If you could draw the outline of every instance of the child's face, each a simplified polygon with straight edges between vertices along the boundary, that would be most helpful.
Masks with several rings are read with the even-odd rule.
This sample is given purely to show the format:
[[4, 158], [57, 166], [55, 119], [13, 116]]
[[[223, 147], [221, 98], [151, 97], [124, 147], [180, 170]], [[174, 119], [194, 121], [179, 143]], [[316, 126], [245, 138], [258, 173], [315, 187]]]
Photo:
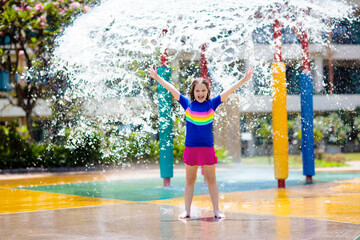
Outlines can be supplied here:
[[205, 84], [201, 83], [197, 83], [195, 86], [194, 90], [194, 94], [195, 100], [196, 100], [200, 103], [204, 102], [207, 99], [208, 91]]

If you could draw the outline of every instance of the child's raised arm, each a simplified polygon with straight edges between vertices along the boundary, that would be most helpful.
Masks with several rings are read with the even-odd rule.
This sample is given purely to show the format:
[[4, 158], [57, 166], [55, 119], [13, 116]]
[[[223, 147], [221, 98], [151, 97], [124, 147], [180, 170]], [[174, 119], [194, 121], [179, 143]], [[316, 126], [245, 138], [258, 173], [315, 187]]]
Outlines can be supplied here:
[[252, 78], [252, 75], [254, 71], [251, 67], [251, 69], [247, 70], [244, 77], [240, 80], [233, 84], [227, 89], [223, 91], [220, 95], [221, 99], [221, 102], [225, 101], [226, 98], [237, 89], [245, 83]]
[[157, 81], [166, 89], [172, 94], [177, 101], [179, 101], [180, 97], [180, 92], [170, 83], [166, 81], [157, 74], [157, 68], [153, 69], [153, 67], [149, 67], [148, 70], [149, 75]]

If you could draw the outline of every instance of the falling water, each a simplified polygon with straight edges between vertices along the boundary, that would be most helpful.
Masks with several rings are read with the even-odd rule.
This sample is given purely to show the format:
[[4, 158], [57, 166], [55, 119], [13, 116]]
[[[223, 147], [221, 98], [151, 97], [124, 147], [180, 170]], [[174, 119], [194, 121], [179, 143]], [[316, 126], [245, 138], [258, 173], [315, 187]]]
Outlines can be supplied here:
[[[291, 33], [291, 27], [296, 27], [308, 30], [311, 43], [326, 44], [324, 34], [329, 30], [326, 22], [327, 18], [339, 19], [346, 18], [350, 19], [351, 7], [344, 2], [332, 0], [323, 1], [317, 0], [275, 0], [247, 1], [241, 0], [205, 1], [201, 0], [155, 1], [136, 0], [132, 1], [120, 0], [107, 0], [76, 19], [72, 25], [67, 27], [57, 41], [58, 45], [54, 54], [54, 69], [65, 70], [70, 79], [70, 85], [64, 94], [63, 99], [69, 102], [79, 102], [81, 106], [77, 110], [77, 123], [66, 127], [71, 128], [70, 137], [73, 144], [79, 144], [81, 133], [87, 132], [91, 133], [95, 128], [101, 132], [110, 133], [121, 124], [123, 132], [132, 132], [125, 126], [136, 126], [140, 132], [156, 133], [157, 105], [157, 95], [154, 81], [148, 78], [146, 72], [147, 66], [160, 66], [160, 54], [167, 49], [169, 54], [169, 62], [173, 67], [173, 76], [181, 71], [177, 66], [182, 59], [188, 59], [193, 66], [199, 62], [200, 47], [204, 44], [208, 45], [205, 54], [208, 61], [213, 83], [218, 86], [212, 93], [216, 94], [242, 76], [245, 68], [250, 66], [256, 69], [254, 80], [262, 86], [261, 91], [266, 94], [270, 93], [271, 78], [268, 59], [264, 57], [268, 52], [273, 53], [275, 46], [272, 39], [272, 24], [276, 18], [283, 23], [294, 43], [297, 41], [295, 34]], [[118, 153], [127, 146], [120, 144], [117, 136], [109, 134], [107, 138], [108, 150], [104, 152], [105, 156]], [[265, 105], [264, 101], [250, 102], [246, 96], [254, 94], [252, 89], [246, 87], [242, 90], [241, 103], [245, 108], [252, 104]], [[263, 45], [263, 52], [257, 52], [257, 42], [268, 43]], [[301, 57], [301, 49], [299, 45], [292, 54]], [[144, 138], [143, 145], [136, 146], [141, 149], [146, 149], [147, 143]], [[175, 76], [172, 81], [178, 86], [182, 86]], [[175, 114], [182, 114], [179, 107]], [[167, 33], [162, 35], [163, 29], [167, 29]]]

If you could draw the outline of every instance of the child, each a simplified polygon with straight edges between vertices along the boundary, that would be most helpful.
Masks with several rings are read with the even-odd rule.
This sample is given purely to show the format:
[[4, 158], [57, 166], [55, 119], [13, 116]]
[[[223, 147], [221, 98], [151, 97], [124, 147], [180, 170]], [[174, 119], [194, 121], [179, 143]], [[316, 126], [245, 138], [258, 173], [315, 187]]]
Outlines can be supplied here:
[[184, 109], [186, 114], [186, 133], [185, 148], [183, 156], [186, 170], [186, 181], [184, 197], [185, 201], [185, 212], [178, 217], [181, 218], [190, 218], [190, 214], [191, 204], [194, 193], [194, 187], [197, 175], [198, 166], [203, 166], [205, 179], [207, 183], [209, 192], [211, 199], [215, 218], [224, 218], [224, 215], [220, 213], [218, 205], [219, 199], [219, 194], [216, 179], [215, 169], [217, 161], [217, 158], [214, 150], [213, 135], [212, 131], [214, 112], [219, 105], [233, 92], [249, 80], [250, 80], [254, 71], [253, 69], [247, 70], [245, 76], [220, 94], [214, 98], [210, 98], [210, 89], [209, 82], [201, 77], [194, 80], [191, 86], [190, 95], [191, 101], [185, 97], [171, 84], [160, 77], [157, 73], [157, 68], [148, 67], [148, 71], [151, 77], [158, 81], [162, 86], [168, 90], [181, 105]]

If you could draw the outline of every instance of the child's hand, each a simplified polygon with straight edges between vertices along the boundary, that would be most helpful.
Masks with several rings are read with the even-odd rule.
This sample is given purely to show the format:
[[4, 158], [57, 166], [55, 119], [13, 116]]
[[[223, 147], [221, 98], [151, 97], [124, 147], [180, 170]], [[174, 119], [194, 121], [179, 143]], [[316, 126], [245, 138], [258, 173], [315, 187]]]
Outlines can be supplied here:
[[252, 78], [252, 73], [253, 75], [254, 70], [255, 69], [251, 68], [247, 70], [246, 71], [245, 75], [243, 79], [244, 79], [244, 82], [246, 82]]
[[155, 69], [151, 66], [147, 69], [150, 76], [151, 77], [155, 79], [155, 80], [158, 79], [159, 75], [158, 77], [157, 71], [157, 67], [155, 67]]

